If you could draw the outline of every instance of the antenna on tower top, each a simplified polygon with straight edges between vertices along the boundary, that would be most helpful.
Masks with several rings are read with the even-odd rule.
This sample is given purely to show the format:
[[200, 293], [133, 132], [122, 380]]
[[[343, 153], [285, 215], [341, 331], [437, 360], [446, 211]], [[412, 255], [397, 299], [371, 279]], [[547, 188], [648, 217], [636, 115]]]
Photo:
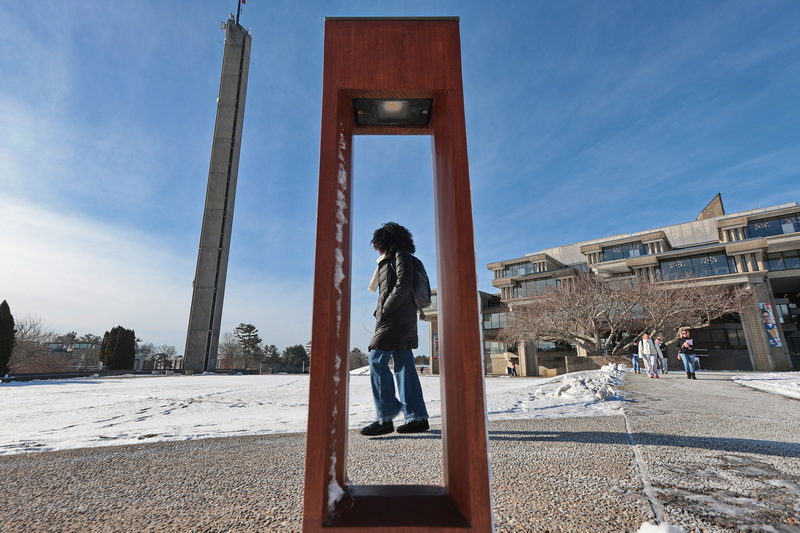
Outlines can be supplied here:
[[246, 4], [246, 0], [238, 0], [237, 14], [236, 17], [236, 24], [239, 25], [239, 20], [241, 13], [243, 4]]

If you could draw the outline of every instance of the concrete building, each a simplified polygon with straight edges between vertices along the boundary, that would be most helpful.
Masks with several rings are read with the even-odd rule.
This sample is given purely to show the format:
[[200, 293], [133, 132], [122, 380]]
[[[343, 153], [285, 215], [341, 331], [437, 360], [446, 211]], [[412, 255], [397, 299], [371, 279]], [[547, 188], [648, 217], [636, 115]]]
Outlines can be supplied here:
[[[690, 279], [702, 284], [733, 284], [750, 287], [754, 295], [753, 305], [732, 322], [715, 321], [710, 327], [693, 331], [696, 345], [708, 351], [701, 359], [701, 367], [716, 370], [729, 369], [765, 371], [782, 371], [800, 367], [800, 333], [797, 328], [800, 299], [800, 205], [793, 203], [729, 214], [725, 214], [719, 194], [694, 221], [634, 233], [617, 235], [543, 250], [517, 258], [492, 263], [487, 266], [494, 273], [493, 286], [500, 290], [500, 300], [505, 304], [575, 276], [578, 271], [591, 271], [604, 278], [642, 277], [657, 282]], [[535, 342], [518, 347], [517, 353], [509, 353], [504, 345], [491, 340], [496, 326], [501, 327], [504, 318], [488, 311], [483, 317], [487, 347], [487, 371], [496, 373], [511, 361], [517, 362], [520, 375], [550, 375], [580, 369], [578, 350], [574, 346]], [[765, 326], [771, 313], [774, 323]]]
[[[504, 344], [493, 340], [501, 327], [505, 325], [505, 317], [499, 295], [479, 291], [481, 320], [484, 337], [484, 371], [488, 374], [506, 372], [507, 361], [503, 363], [503, 368], [493, 368], [491, 354], [504, 348]], [[440, 355], [438, 338], [439, 334], [438, 298], [436, 289], [432, 290], [431, 306], [424, 310], [425, 315], [424, 320], [429, 323], [428, 353], [430, 354], [430, 373], [439, 374]]]

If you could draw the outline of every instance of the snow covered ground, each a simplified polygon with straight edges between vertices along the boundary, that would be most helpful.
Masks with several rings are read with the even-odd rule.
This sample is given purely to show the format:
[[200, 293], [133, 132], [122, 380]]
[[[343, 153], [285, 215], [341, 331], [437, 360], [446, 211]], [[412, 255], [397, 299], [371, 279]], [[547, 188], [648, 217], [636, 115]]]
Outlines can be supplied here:
[[[0, 429], [0, 455], [146, 442], [306, 431], [307, 419], [308, 375], [233, 376], [225, 375], [178, 376], [138, 376], [7, 383], [0, 385], [0, 403], [3, 407], [4, 419]], [[621, 414], [622, 398], [617, 391], [628, 369], [611, 367], [596, 371], [576, 373], [547, 379], [499, 377], [486, 379], [487, 408], [490, 420], [613, 415]], [[369, 377], [355, 370], [350, 380], [350, 428], [357, 428], [373, 420], [374, 412]], [[797, 398], [800, 394], [800, 372], [760, 374], [735, 374], [734, 380], [744, 385]], [[436, 425], [441, 418], [439, 376], [423, 376], [421, 380], [431, 420]]]
[[778, 394], [797, 399], [800, 399], [800, 372], [784, 372], [780, 373], [764, 373], [737, 375], [731, 379], [737, 383], [756, 389], [767, 392]]
[[[133, 376], [41, 381], [0, 384], [0, 403], [5, 418], [0, 428], [0, 455], [146, 442], [306, 431], [309, 381], [306, 375], [235, 376], [210, 374], [195, 376]], [[499, 377], [486, 379], [487, 412], [490, 420], [620, 415], [623, 398], [618, 391], [629, 368], [612, 366], [596, 371], [575, 373], [548, 379]], [[734, 382], [768, 392], [800, 399], [800, 372], [780, 373], [734, 373], [731, 378]], [[373, 420], [373, 406], [369, 378], [362, 369], [353, 372], [350, 379], [350, 426], [354, 429]], [[423, 376], [421, 380], [431, 420], [435, 424], [441, 419], [439, 376]], [[644, 523], [637, 533], [685, 533], [685, 529], [665, 523], [660, 524]]]
[[[130, 443], [307, 431], [309, 375], [285, 375], [264, 375], [134, 376], [25, 382], [0, 385], [0, 393], [5, 416], [0, 431], [0, 455]], [[622, 379], [623, 372], [609, 368], [605, 371], [589, 372], [544, 380], [506, 377], [486, 379], [489, 419], [602, 415], [617, 414], [621, 404], [614, 388]], [[374, 411], [369, 376], [355, 370], [350, 379], [350, 427], [356, 428], [373, 421]], [[435, 424], [441, 418], [439, 376], [422, 376], [421, 381], [431, 421]]]

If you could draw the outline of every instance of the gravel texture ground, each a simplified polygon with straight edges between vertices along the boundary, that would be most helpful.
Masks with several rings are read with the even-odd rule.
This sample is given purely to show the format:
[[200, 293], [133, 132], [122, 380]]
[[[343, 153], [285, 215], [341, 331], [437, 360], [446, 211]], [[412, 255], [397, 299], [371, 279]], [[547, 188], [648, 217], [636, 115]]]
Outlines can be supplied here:
[[[637, 531], [644, 522], [664, 522], [693, 531], [763, 531], [800, 532], [800, 402], [734, 384], [727, 373], [701, 373], [696, 381], [686, 379], [683, 373], [673, 372], [657, 380], [630, 374], [623, 391], [627, 399], [621, 416], [542, 419], [493, 422], [489, 425], [496, 531], [501, 532], [607, 532]], [[77, 532], [185, 531], [192, 532], [256, 531], [301, 531], [305, 435], [291, 434], [159, 443], [26, 454], [0, 457], [3, 486], [0, 496], [0, 532], [58, 531]], [[437, 427], [425, 434], [365, 438], [352, 431], [349, 444], [348, 475], [353, 484], [439, 484], [441, 479], [441, 434]]]

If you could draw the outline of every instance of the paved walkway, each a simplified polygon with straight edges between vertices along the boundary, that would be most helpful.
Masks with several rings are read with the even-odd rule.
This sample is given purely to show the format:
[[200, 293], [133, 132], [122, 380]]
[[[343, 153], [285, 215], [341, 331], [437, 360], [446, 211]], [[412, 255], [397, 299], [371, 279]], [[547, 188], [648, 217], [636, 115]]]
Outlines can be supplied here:
[[[540, 531], [610, 532], [637, 531], [645, 521], [663, 521], [693, 531], [800, 531], [800, 401], [735, 385], [727, 372], [702, 372], [694, 382], [677, 371], [654, 381], [643, 375], [628, 375], [624, 416], [503, 421], [489, 424], [497, 532]], [[126, 531], [301, 531], [305, 436], [295, 434], [148, 444], [0, 457], [0, 531]], [[394, 435], [369, 439], [351, 432], [348, 475], [355, 484], [437, 484], [441, 477], [441, 433], [436, 429], [424, 435]]]

